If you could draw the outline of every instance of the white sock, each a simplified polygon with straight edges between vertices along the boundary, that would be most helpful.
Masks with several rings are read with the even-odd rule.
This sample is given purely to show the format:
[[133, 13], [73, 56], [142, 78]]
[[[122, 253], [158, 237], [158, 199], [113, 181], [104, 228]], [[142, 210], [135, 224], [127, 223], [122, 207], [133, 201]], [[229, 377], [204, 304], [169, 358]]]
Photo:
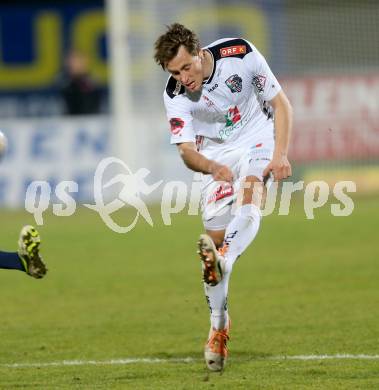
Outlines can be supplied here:
[[206, 298], [207, 299], [211, 314], [211, 325], [213, 329], [220, 330], [225, 329], [228, 323], [228, 310], [227, 305], [228, 287], [229, 283], [230, 273], [225, 273], [221, 281], [215, 286], [211, 286], [205, 283], [204, 282], [204, 287]]
[[246, 249], [254, 239], [259, 229], [261, 217], [261, 212], [259, 208], [253, 204], [247, 204], [240, 207], [227, 227], [225, 234], [224, 242], [228, 247], [225, 257], [226, 261], [226, 272], [230, 273], [234, 263], [237, 259]]

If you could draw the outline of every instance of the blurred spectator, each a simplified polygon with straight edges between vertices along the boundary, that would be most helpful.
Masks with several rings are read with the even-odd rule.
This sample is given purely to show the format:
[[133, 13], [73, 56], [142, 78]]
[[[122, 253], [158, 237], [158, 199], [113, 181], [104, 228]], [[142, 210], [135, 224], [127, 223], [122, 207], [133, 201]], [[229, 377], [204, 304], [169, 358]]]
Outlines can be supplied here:
[[63, 83], [61, 90], [65, 106], [65, 113], [69, 115], [78, 115], [95, 114], [100, 112], [100, 108], [101, 96], [99, 87], [89, 74], [88, 67], [88, 61], [84, 54], [75, 50], [71, 50], [67, 56], [65, 65], [66, 71], [64, 76]]

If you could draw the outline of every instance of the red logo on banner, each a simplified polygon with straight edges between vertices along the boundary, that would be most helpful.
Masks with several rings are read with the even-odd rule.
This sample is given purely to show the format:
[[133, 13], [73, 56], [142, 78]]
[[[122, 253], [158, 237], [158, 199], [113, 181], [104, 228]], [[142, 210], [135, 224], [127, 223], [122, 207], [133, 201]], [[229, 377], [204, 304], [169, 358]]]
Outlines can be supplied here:
[[184, 126], [184, 121], [180, 118], [171, 118], [169, 122], [170, 124], [170, 129], [172, 134], [174, 135], [178, 135], [183, 128]]
[[244, 45], [239, 45], [235, 46], [232, 46], [220, 49], [220, 53], [221, 57], [226, 57], [234, 55], [243, 54], [247, 53], [246, 52], [246, 46]]

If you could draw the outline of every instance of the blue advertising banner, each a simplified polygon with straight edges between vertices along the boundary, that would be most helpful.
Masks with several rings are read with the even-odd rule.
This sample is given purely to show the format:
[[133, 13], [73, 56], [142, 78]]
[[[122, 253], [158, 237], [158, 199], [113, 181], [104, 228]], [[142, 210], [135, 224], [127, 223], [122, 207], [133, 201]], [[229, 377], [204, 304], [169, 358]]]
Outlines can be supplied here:
[[89, 5], [31, 6], [16, 7], [8, 6], [0, 6], [0, 36], [1, 46], [0, 59], [0, 93], [19, 92], [27, 90], [51, 90], [54, 86], [56, 79], [64, 64], [65, 56], [69, 49], [76, 48], [88, 56], [92, 71], [98, 80], [104, 84], [106, 78], [105, 65], [106, 52], [105, 31], [105, 18], [104, 11], [99, 1], [95, 1]]

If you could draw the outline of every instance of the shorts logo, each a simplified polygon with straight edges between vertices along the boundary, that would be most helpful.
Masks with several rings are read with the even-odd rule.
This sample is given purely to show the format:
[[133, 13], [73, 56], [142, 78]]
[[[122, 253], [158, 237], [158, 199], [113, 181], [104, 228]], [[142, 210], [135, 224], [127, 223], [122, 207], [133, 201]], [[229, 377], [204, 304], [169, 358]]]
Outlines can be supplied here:
[[216, 191], [214, 191], [213, 195], [212, 193], [208, 199], [207, 204], [213, 203], [218, 201], [226, 197], [230, 196], [234, 194], [234, 190], [232, 185], [228, 183], [224, 183], [217, 187]]
[[180, 133], [184, 126], [184, 121], [180, 118], [171, 118], [169, 122], [171, 129], [170, 127], [171, 132], [173, 135], [177, 135]]
[[225, 81], [225, 83], [231, 91], [233, 93], [242, 91], [242, 78], [237, 74], [235, 74], [231, 76]]
[[232, 46], [220, 49], [220, 56], [222, 57], [226, 57], [241, 54], [245, 54], [246, 52], [246, 46], [244, 45], [235, 45], [237, 46]]
[[266, 81], [266, 77], [262, 75], [258, 75], [253, 78], [253, 83], [256, 88], [258, 92], [258, 93], [262, 93], [264, 90], [265, 85]]

